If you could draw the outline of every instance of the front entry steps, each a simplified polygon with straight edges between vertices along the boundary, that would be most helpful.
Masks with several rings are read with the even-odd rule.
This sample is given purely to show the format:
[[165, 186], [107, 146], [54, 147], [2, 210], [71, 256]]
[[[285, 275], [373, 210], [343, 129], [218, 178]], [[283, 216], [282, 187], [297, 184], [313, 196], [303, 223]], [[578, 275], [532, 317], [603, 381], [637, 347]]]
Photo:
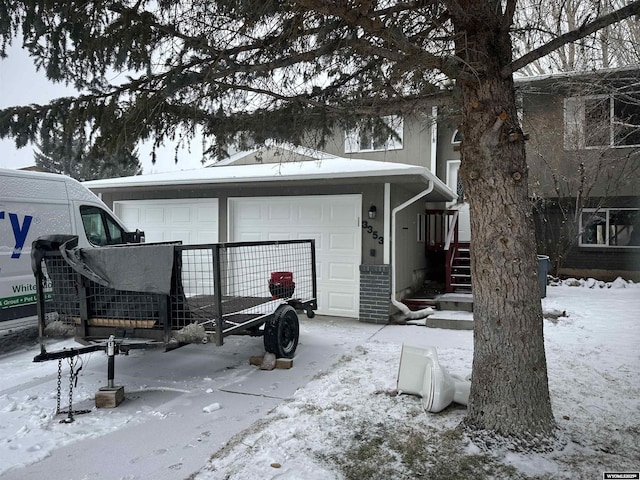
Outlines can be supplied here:
[[439, 310], [427, 317], [425, 325], [428, 327], [456, 330], [473, 330], [473, 316], [472, 312], [462, 311]]
[[427, 327], [457, 330], [473, 330], [473, 296], [469, 293], [447, 293], [436, 295], [432, 298], [408, 299], [402, 301], [413, 310], [418, 310], [429, 306], [436, 309], [434, 314], [430, 315], [426, 318], [425, 324]]

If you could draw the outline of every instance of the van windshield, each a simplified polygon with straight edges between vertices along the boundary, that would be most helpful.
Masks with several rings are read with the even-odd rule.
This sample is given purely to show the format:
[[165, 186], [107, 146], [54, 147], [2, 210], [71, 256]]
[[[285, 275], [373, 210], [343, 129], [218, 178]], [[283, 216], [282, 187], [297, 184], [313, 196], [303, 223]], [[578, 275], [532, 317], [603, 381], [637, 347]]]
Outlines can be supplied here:
[[95, 206], [81, 206], [80, 209], [82, 220], [86, 236], [90, 243], [97, 246], [120, 244], [125, 243], [125, 236], [123, 230], [107, 212], [100, 208]]

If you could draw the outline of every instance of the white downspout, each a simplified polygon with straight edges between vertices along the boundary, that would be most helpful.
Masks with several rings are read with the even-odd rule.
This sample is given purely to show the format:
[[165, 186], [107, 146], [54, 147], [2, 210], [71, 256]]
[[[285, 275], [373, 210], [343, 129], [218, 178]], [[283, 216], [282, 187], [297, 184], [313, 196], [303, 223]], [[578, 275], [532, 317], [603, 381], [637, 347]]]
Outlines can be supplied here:
[[431, 116], [432, 114], [431, 137], [430, 162], [430, 168], [431, 172], [435, 175], [437, 174], [437, 146], [438, 126], [437, 122], [438, 110], [438, 106], [433, 106]]
[[391, 191], [390, 183], [384, 183], [384, 229], [383, 238], [387, 240], [383, 245], [383, 264], [390, 264], [391, 238], [390, 218], [391, 218]]
[[397, 242], [395, 241], [396, 227], [396, 214], [409, 205], [429, 194], [434, 188], [434, 183], [430, 179], [428, 188], [393, 209], [391, 216], [391, 231], [394, 236], [393, 241], [393, 246], [391, 250], [392, 259], [391, 264], [391, 303], [402, 312], [401, 320], [410, 319], [420, 319], [434, 313], [434, 310], [430, 307], [416, 311], [412, 311], [404, 304], [396, 299], [396, 256]]

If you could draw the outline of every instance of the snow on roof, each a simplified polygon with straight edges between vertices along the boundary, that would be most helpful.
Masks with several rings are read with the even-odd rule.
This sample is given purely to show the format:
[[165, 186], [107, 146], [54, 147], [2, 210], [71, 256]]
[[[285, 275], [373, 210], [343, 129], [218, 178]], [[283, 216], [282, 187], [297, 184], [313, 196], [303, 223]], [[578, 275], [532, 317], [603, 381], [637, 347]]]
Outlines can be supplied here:
[[579, 71], [557, 72], [547, 74], [530, 76], [519, 76], [513, 79], [517, 86], [539, 83], [553, 80], [553, 81], [583, 80], [597, 78], [601, 79], [614, 78], [621, 75], [632, 74], [637, 76], [640, 72], [640, 67], [636, 64], [622, 67], [603, 69]]
[[293, 144], [285, 142], [278, 142], [268, 141], [263, 147], [255, 147], [247, 150], [236, 152], [225, 159], [217, 161], [209, 161], [204, 164], [205, 167], [216, 167], [232, 165], [238, 161], [255, 153], [273, 151], [277, 150], [287, 152], [308, 159], [320, 160], [330, 158], [341, 158], [331, 154], [315, 149], [297, 146]]
[[418, 166], [397, 163], [345, 158], [324, 154], [322, 159], [307, 161], [296, 161], [250, 165], [229, 165], [153, 174], [99, 180], [84, 182], [85, 187], [98, 190], [134, 187], [199, 185], [215, 184], [254, 183], [259, 182], [370, 178], [385, 178], [405, 176], [415, 176], [417, 180], [426, 184], [434, 182], [434, 190], [451, 200], [456, 198], [454, 193], [428, 169]]

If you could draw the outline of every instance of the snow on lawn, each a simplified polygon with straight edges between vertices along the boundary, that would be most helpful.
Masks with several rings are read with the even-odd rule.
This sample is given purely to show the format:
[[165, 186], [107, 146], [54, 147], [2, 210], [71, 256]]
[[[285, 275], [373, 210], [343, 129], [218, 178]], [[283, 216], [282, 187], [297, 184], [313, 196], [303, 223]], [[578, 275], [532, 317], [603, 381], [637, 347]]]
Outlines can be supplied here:
[[[578, 288], [570, 286], [549, 287], [543, 308], [549, 318], [544, 321], [550, 385], [554, 411], [565, 447], [549, 453], [528, 455], [500, 452], [487, 455], [467, 441], [457, 427], [466, 410], [455, 405], [439, 414], [424, 413], [418, 398], [393, 394], [398, 368], [400, 346], [386, 341], [383, 334], [357, 349], [330, 373], [314, 380], [292, 398], [274, 409], [268, 419], [238, 436], [216, 455], [196, 479], [251, 479], [432, 478], [436, 479], [467, 478], [600, 478], [604, 471], [640, 471], [640, 349], [640, 285], [620, 281], [601, 287], [593, 281], [573, 282]], [[457, 348], [438, 349], [439, 360], [451, 373], [469, 375], [473, 351], [468, 344]], [[430, 331], [410, 331], [406, 337], [407, 344], [428, 346]]]
[[[255, 350], [255, 339], [240, 337], [219, 348], [218, 371], [210, 371], [210, 353], [200, 353], [200, 345], [167, 354], [139, 350], [117, 361], [127, 386], [127, 399], [118, 409], [93, 409], [90, 414], [78, 416], [73, 424], [61, 424], [55, 410], [57, 362], [32, 363], [33, 349], [0, 357], [0, 478], [25, 478], [39, 474], [51, 462], [63, 461], [70, 447], [81, 445], [84, 450], [78, 458], [89, 458], [89, 447], [99, 442], [99, 454], [116, 465], [128, 463], [126, 475], [94, 465], [69, 467], [64, 478], [142, 479], [147, 478], [184, 478], [197, 469], [196, 479], [303, 479], [434, 478], [601, 478], [604, 471], [640, 471], [640, 285], [619, 280], [609, 285], [590, 280], [549, 287], [543, 303], [546, 349], [553, 408], [564, 446], [548, 453], [523, 455], [499, 450], [487, 454], [472, 444], [458, 427], [465, 414], [464, 407], [453, 405], [437, 415], [424, 412], [419, 397], [394, 394], [402, 344], [437, 347], [440, 362], [451, 374], [471, 375], [473, 332], [432, 329], [421, 326], [386, 326], [301, 319], [301, 344], [292, 370], [260, 372], [244, 363]], [[74, 408], [91, 408], [92, 395], [103, 383], [104, 353], [83, 356], [84, 366], [74, 399]], [[133, 450], [148, 442], [168, 460], [164, 472], [145, 470], [142, 462], [126, 458], [126, 446]], [[158, 370], [154, 355], [171, 355], [171, 369]], [[215, 435], [232, 420], [240, 424], [223, 441]], [[233, 417], [231, 401], [261, 401], [243, 408]], [[274, 397], [290, 380], [295, 374], [300, 387]], [[304, 359], [314, 346], [322, 357]], [[56, 348], [74, 345], [69, 340], [56, 344]], [[190, 460], [196, 468], [178, 470]], [[158, 456], [146, 462], [158, 468]], [[331, 368], [316, 368], [322, 360]], [[69, 379], [63, 378], [64, 393]], [[237, 394], [253, 388], [249, 395]], [[48, 477], [63, 478], [59, 472]]]

